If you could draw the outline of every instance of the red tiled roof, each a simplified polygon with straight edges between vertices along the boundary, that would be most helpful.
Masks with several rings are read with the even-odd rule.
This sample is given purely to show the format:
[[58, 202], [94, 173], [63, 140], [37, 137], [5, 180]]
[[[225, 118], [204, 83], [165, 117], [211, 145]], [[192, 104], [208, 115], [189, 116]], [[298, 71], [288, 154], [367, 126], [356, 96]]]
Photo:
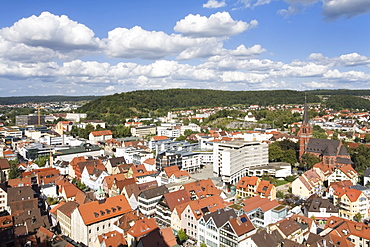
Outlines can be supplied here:
[[169, 139], [165, 136], [154, 136], [152, 137], [154, 141], [163, 140]]
[[146, 218], [135, 222], [135, 223], [130, 229], [127, 233], [136, 238], [145, 235], [154, 230], [158, 228], [158, 226], [154, 218]]
[[148, 158], [150, 159], [146, 159], [143, 163], [151, 165], [154, 165], [156, 161], [155, 162], [155, 158]]
[[107, 198], [105, 202], [100, 202], [96, 201], [84, 204], [78, 207], [79, 212], [86, 226], [87, 225], [114, 217], [121, 215], [132, 210], [126, 198], [122, 195], [118, 195], [113, 197]]
[[126, 179], [125, 175], [123, 173], [119, 173], [117, 174], [111, 175], [104, 177], [103, 182], [108, 187], [106, 188], [110, 189], [115, 179], [116, 180], [122, 180]]
[[114, 247], [125, 246], [127, 245], [126, 239], [124, 238], [123, 234], [118, 232], [119, 231], [110, 231], [112, 232], [105, 233], [101, 235], [98, 236], [98, 240], [101, 246], [103, 246], [103, 242], [105, 243], [104, 246]]
[[351, 165], [348, 164], [340, 167], [339, 168], [344, 174], [350, 178], [352, 178], [358, 176], [358, 173], [353, 168]]
[[184, 203], [176, 206], [175, 208], [180, 216], [184, 210], [189, 206], [192, 211], [195, 218], [198, 219], [204, 215], [203, 211], [200, 209], [205, 208], [207, 208], [210, 213], [214, 212], [218, 209], [224, 208], [229, 205], [227, 204], [229, 203], [224, 202], [222, 198], [218, 195], [214, 195], [209, 197]]
[[63, 190], [67, 198], [71, 198], [76, 196], [80, 191], [76, 186], [72, 184], [67, 184], [69, 185], [64, 185], [62, 188], [62, 192]]
[[248, 212], [252, 210], [257, 208], [261, 208], [261, 210], [265, 212], [274, 208], [280, 205], [277, 200], [272, 200], [272, 201], [266, 198], [261, 198], [260, 196], [256, 196], [247, 199], [243, 201], [245, 206], [243, 208], [245, 212]]
[[362, 193], [362, 191], [354, 189], [343, 189], [345, 190], [341, 189], [344, 191], [339, 191], [344, 193], [341, 193], [337, 196], [340, 198], [345, 195], [346, 195], [351, 202], [353, 202], [357, 201], [359, 197]]
[[[366, 239], [370, 239], [370, 229], [366, 224], [349, 220], [335, 216], [331, 216], [327, 221], [324, 229], [328, 228], [328, 227], [332, 228], [336, 227], [335, 231], [339, 236], [347, 238], [351, 235], [352, 235]], [[340, 225], [341, 222], [345, 222], [341, 224]]]
[[164, 196], [171, 211], [178, 205], [181, 204], [192, 201], [185, 190], [177, 190], [179, 191], [175, 191], [165, 194]]
[[55, 215], [57, 214], [57, 212], [58, 208], [65, 204], [67, 202], [61, 201], [48, 212]]
[[0, 217], [0, 230], [13, 226], [13, 219], [12, 215], [7, 215], [9, 216], [4, 216]]
[[258, 177], [254, 176], [248, 177], [250, 176], [245, 176], [241, 178], [238, 183], [236, 188], [238, 189], [243, 188], [247, 188], [249, 184], [250, 185], [253, 186], [257, 185], [257, 183], [259, 179]]
[[[254, 230], [255, 228], [253, 224], [250, 220], [248, 216], [245, 214], [241, 215], [236, 218], [233, 218], [229, 220], [230, 223], [235, 232], [238, 236], [241, 236], [245, 234]], [[246, 220], [241, 221], [241, 218], [245, 218]]]
[[100, 136], [113, 135], [113, 133], [109, 130], [103, 130], [99, 131], [93, 131], [90, 133], [94, 136]]
[[194, 182], [188, 183], [183, 185], [183, 187], [190, 197], [192, 196], [190, 195], [192, 191], [197, 195], [198, 199], [204, 198], [211, 195], [219, 195], [221, 194], [221, 190], [217, 189], [211, 179], [202, 179], [204, 180], [199, 180]]
[[32, 186], [31, 181], [31, 177], [24, 177], [26, 178], [21, 178], [9, 179], [8, 181], [8, 185], [11, 187], [28, 186]]
[[180, 171], [177, 165], [173, 165], [175, 166], [171, 166], [163, 168], [164, 172], [166, 173], [167, 177], [171, 177], [173, 175], [177, 178], [184, 176], [190, 177], [189, 173], [187, 172], [189, 171]]
[[161, 234], [164, 240], [168, 247], [169, 246], [176, 246], [177, 244], [176, 238], [171, 227], [168, 227], [160, 230]]
[[264, 180], [263, 180], [258, 184], [256, 192], [260, 194], [262, 194], [266, 197], [268, 197], [270, 195], [272, 188], [273, 190], [274, 185], [268, 181]]
[[9, 163], [7, 159], [0, 159], [0, 170], [5, 170], [10, 168], [10, 167]]

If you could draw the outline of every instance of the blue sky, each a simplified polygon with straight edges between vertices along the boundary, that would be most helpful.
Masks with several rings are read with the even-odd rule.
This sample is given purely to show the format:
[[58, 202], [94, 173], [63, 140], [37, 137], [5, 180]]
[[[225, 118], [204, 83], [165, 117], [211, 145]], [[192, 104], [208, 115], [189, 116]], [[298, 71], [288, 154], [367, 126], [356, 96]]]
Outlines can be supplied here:
[[173, 1], [163, 0], [154, 1], [144, 0], [129, 1], [121, 0], [89, 1], [56, 1], [2, 0], [0, 4], [0, 96], [47, 95], [105, 95], [142, 89], [201, 88], [227, 90], [265, 90], [288, 89], [300, 90], [321, 89], [369, 89], [370, 75], [370, 0], [205, 0]]

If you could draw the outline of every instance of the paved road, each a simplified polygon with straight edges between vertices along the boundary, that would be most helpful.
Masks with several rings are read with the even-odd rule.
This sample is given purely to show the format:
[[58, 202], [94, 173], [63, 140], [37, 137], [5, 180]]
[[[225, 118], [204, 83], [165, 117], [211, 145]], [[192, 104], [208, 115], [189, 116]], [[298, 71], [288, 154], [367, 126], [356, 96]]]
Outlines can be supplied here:
[[213, 178], [213, 168], [212, 164], [208, 164], [198, 173], [199, 172], [192, 174], [191, 172], [190, 174], [191, 178], [198, 180], [204, 179]]

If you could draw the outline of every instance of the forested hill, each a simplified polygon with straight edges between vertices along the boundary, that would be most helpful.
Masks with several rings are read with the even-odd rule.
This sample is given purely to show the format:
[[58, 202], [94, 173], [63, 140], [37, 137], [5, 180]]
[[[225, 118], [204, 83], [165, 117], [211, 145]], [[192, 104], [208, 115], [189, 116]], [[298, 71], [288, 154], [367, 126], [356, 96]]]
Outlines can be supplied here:
[[[129, 92], [102, 97], [89, 102], [79, 109], [80, 112], [87, 112], [89, 117], [94, 118], [99, 117], [103, 118], [114, 115], [121, 117], [129, 117], [134, 115], [141, 116], [146, 116], [150, 113], [157, 114], [162, 114], [169, 110], [178, 109], [187, 109], [199, 107], [203, 108], [221, 106], [246, 105], [264, 105], [304, 103], [305, 92], [286, 90], [262, 91], [228, 91], [197, 89], [169, 89], [167, 90], [146, 90]], [[312, 103], [316, 103], [320, 102], [320, 98], [312, 94], [307, 94], [307, 102]]]
[[314, 90], [304, 91], [307, 93], [315, 95], [324, 95], [328, 96], [335, 95], [344, 95], [361, 96], [370, 95], [370, 90], [357, 90], [339, 89], [332, 90], [324, 89], [317, 89], [319, 90]]
[[16, 104], [33, 103], [64, 102], [69, 102], [88, 101], [93, 100], [98, 98], [98, 96], [63, 96], [59, 95], [57, 96], [27, 96], [7, 97], [0, 97], [0, 105], [12, 105]]

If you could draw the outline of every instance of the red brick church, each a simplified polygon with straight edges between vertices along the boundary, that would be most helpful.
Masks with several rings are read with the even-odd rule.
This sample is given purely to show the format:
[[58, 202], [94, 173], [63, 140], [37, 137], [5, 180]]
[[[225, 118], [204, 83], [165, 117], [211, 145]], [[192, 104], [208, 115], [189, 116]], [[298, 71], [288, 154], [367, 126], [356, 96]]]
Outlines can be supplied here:
[[329, 164], [338, 165], [353, 164], [350, 158], [350, 155], [347, 150], [345, 146], [343, 146], [341, 141], [337, 140], [322, 139], [316, 138], [312, 138], [312, 128], [309, 122], [308, 111], [307, 103], [305, 101], [303, 119], [301, 128], [298, 133], [299, 141], [299, 159], [306, 153], [310, 153], [318, 157], [322, 160], [323, 164]]

